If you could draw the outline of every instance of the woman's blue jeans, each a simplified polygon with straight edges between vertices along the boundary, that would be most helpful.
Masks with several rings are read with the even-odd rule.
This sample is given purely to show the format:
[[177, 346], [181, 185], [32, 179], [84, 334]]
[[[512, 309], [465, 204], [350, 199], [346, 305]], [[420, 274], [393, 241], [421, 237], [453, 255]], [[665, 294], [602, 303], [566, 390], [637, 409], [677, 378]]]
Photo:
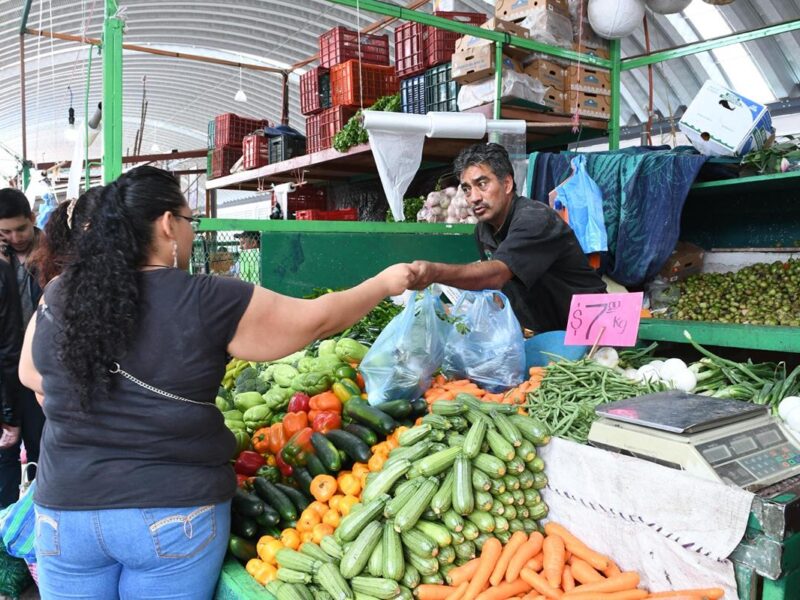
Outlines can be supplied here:
[[38, 568], [40, 594], [43, 600], [79, 599], [96, 600], [131, 600], [172, 599], [200, 600], [212, 598], [227, 547], [230, 525], [230, 501], [221, 504], [173, 508], [119, 509], [76, 511], [56, 510], [36, 506], [35, 546]]

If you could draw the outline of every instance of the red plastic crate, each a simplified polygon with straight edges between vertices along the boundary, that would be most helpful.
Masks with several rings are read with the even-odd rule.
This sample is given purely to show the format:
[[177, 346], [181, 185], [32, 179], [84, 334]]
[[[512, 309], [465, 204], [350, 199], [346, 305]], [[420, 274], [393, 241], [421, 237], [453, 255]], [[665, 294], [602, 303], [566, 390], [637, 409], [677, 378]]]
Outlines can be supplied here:
[[222, 177], [230, 174], [230, 170], [235, 163], [242, 157], [242, 149], [229, 146], [215, 148], [212, 152], [212, 178]]
[[269, 139], [262, 135], [249, 135], [244, 137], [242, 144], [243, 162], [243, 168], [246, 170], [255, 169], [269, 164]]
[[394, 67], [366, 64], [359, 64], [359, 60], [351, 60], [331, 68], [331, 103], [333, 107], [344, 106], [358, 107], [362, 106], [367, 107], [373, 104], [383, 96], [396, 93], [400, 88]]
[[[424, 50], [426, 67], [432, 67], [443, 63], [450, 62], [455, 49], [456, 42], [462, 35], [458, 33], [444, 30], [431, 26], [426, 26], [424, 33]], [[466, 12], [435, 11], [433, 15], [464, 23], [479, 26], [485, 23], [487, 19], [486, 15], [482, 13]]]
[[307, 117], [307, 125], [306, 129], [307, 137], [307, 152], [311, 153], [331, 148], [335, 134], [342, 129], [349, 119], [355, 115], [357, 109], [349, 107], [340, 106], [323, 111], [319, 114]]
[[226, 146], [241, 147], [243, 138], [248, 135], [259, 129], [271, 126], [268, 120], [258, 120], [245, 118], [232, 113], [225, 113], [216, 117], [215, 122], [214, 137], [215, 147], [222, 147]]
[[319, 39], [319, 56], [320, 66], [329, 68], [333, 66], [352, 59], [360, 59], [365, 63], [383, 65], [390, 65], [388, 35], [362, 34], [344, 27], [338, 26], [321, 35]]
[[296, 220], [317, 220], [340, 221], [358, 221], [358, 216], [357, 209], [353, 208], [348, 208], [333, 211], [313, 210], [296, 211]]
[[[300, 78], [300, 95], [301, 113], [305, 115], [313, 115], [329, 107], [329, 97], [328, 100], [328, 106], [324, 106], [322, 88], [320, 84], [321, 77], [328, 74], [329, 70], [324, 67], [316, 67], [303, 74]], [[330, 95], [329, 84], [326, 95]]]
[[288, 211], [290, 215], [298, 211], [311, 210], [320, 210], [324, 211], [327, 207], [327, 198], [325, 190], [321, 188], [315, 188], [308, 186], [304, 186], [296, 191], [288, 195]]
[[425, 26], [420, 23], [408, 22], [398, 26], [395, 30], [395, 65], [398, 77], [404, 78], [419, 74], [425, 70], [424, 39]]
[[320, 129], [320, 121], [321, 113], [313, 115], [306, 116], [306, 141], [307, 153], [310, 154], [321, 150]]

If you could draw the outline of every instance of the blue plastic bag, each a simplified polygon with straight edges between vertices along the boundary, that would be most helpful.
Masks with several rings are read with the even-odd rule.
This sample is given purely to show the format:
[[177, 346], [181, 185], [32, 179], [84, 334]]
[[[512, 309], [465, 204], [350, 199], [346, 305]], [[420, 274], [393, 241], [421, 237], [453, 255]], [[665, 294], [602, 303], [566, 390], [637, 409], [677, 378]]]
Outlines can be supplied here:
[[35, 523], [34, 504], [33, 500], [35, 480], [18, 501], [5, 508], [0, 514], [0, 535], [9, 555], [32, 562], [36, 561], [34, 545], [35, 532], [34, 534]]
[[430, 288], [421, 293], [412, 295], [403, 311], [393, 319], [380, 334], [360, 364], [359, 369], [364, 378], [369, 404], [374, 406], [390, 400], [402, 399], [415, 400], [430, 386], [433, 374], [442, 364], [445, 340], [449, 326], [446, 313], [438, 296]]
[[58, 202], [54, 193], [48, 186], [48, 191], [42, 195], [42, 202], [38, 210], [36, 222], [36, 226], [41, 229], [44, 229], [52, 212], [58, 207]]
[[571, 160], [573, 175], [552, 191], [555, 195], [554, 208], [559, 211], [566, 207], [569, 225], [574, 231], [584, 253], [605, 252], [609, 249], [603, 211], [603, 200], [602, 191], [586, 170], [586, 156], [578, 155]]
[[489, 392], [498, 393], [520, 384], [525, 378], [525, 349], [522, 329], [505, 295], [497, 290], [464, 291], [451, 311], [451, 316], [455, 321], [447, 337], [442, 366], [442, 371], [448, 378], [461, 379], [468, 378]]

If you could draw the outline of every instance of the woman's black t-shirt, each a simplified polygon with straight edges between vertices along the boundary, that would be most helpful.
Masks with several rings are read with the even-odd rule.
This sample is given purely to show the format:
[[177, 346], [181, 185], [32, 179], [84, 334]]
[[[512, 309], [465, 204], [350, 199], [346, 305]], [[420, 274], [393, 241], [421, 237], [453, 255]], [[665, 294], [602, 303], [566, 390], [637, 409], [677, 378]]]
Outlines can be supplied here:
[[207, 276], [192, 276], [176, 268], [140, 272], [140, 315], [137, 330], [119, 367], [140, 380], [159, 389], [200, 403], [171, 399], [142, 387], [118, 375], [113, 375], [109, 393], [93, 395], [89, 411], [82, 411], [74, 384], [57, 358], [63, 308], [60, 281], [55, 279], [45, 293], [45, 305], [37, 311], [36, 330], [32, 346], [34, 362], [43, 379], [45, 425], [34, 501], [45, 507], [71, 510], [148, 507], [177, 507], [219, 503], [231, 498], [235, 490], [235, 476], [229, 462], [235, 450], [235, 441], [214, 401], [225, 368], [227, 347], [252, 296], [254, 287], [241, 281]]

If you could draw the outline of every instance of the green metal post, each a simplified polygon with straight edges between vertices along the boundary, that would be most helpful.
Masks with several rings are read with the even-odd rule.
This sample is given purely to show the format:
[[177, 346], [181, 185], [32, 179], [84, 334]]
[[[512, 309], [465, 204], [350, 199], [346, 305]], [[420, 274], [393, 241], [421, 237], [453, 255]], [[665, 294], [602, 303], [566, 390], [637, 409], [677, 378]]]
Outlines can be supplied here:
[[29, 16], [32, 3], [32, 0], [26, 0], [23, 10], [21, 20], [19, 34], [25, 34], [27, 28], [27, 24]]
[[500, 42], [495, 42], [495, 95], [493, 111], [493, 119], [501, 119], [501, 106], [503, 70], [503, 44]]
[[103, 163], [103, 179], [106, 184], [115, 180], [122, 173], [122, 59], [123, 21], [116, 16], [118, 9], [117, 0], [105, 0], [105, 14], [103, 36], [103, 127], [104, 158]]
[[30, 183], [30, 165], [28, 161], [24, 159], [22, 166], [22, 190], [25, 191]]
[[84, 188], [87, 192], [91, 185], [91, 168], [89, 164], [89, 124], [88, 126], [89, 118], [88, 109], [91, 80], [92, 64], [92, 58], [94, 50], [94, 46], [90, 45], [88, 51], [89, 51], [84, 104], [84, 132], [83, 136], [84, 156], [84, 167], [85, 175]]
[[609, 125], [608, 129], [609, 135], [609, 150], [619, 150], [620, 136], [621, 104], [621, 45], [620, 40], [612, 40], [610, 46], [611, 70], [611, 104]]

